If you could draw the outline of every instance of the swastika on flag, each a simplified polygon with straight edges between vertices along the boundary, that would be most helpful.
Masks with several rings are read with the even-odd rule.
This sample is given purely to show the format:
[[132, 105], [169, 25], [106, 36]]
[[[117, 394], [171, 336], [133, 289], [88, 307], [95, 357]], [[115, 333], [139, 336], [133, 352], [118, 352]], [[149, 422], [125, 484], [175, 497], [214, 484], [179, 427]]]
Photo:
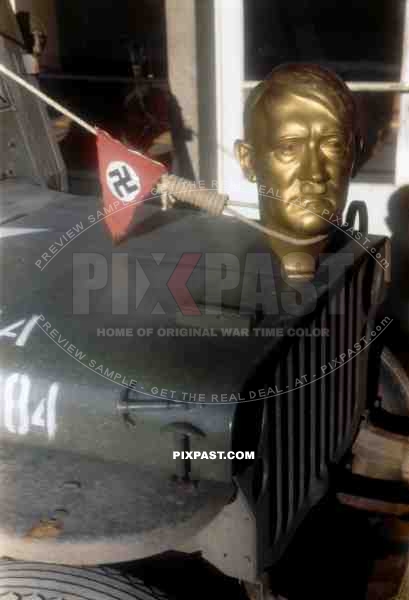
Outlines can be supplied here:
[[[117, 243], [126, 239], [131, 232], [133, 223], [142, 218], [142, 212], [141, 204], [155, 196], [154, 188], [162, 176], [167, 172], [167, 168], [162, 164], [157, 162], [135, 150], [128, 148], [101, 129], [97, 128], [97, 136], [98, 164], [102, 195], [102, 201], [106, 217], [103, 222], [107, 227], [113, 240]], [[122, 206], [118, 206], [118, 199]]]
[[140, 192], [141, 188], [140, 178], [132, 167], [124, 161], [114, 161], [109, 163], [106, 172], [106, 182], [112, 194], [124, 203], [132, 202]]

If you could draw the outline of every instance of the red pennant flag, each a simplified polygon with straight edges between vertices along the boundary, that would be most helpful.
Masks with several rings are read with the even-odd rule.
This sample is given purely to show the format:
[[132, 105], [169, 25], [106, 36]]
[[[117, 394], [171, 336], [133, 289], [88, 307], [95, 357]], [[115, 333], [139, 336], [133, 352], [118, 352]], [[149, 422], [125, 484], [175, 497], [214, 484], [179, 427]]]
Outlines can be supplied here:
[[97, 145], [100, 181], [102, 187], [104, 211], [106, 215], [105, 221], [112, 237], [116, 241], [121, 241], [127, 236], [133, 221], [137, 206], [152, 197], [152, 190], [158, 181], [167, 171], [165, 166], [137, 152], [126, 147], [103, 130], [97, 129]]

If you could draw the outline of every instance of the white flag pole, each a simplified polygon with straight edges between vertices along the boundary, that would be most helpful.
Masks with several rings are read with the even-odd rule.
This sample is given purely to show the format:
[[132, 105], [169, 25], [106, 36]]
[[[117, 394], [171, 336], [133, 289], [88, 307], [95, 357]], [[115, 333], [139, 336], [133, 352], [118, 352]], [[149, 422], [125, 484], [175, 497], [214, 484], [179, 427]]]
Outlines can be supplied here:
[[35, 86], [29, 83], [24, 79], [3, 65], [5, 64], [0, 63], [0, 72], [10, 79], [17, 83], [41, 99], [47, 104], [71, 119], [79, 125], [91, 133], [97, 136], [97, 129], [88, 123], [42, 92]]

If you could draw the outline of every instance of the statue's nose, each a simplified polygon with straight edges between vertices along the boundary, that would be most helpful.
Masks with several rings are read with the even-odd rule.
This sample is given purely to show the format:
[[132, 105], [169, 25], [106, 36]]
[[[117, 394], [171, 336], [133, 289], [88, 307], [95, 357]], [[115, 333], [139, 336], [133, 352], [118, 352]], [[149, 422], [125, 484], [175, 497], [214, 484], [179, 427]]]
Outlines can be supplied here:
[[[307, 148], [301, 166], [299, 177], [302, 182], [316, 184], [324, 184], [329, 180], [324, 158], [320, 154], [319, 148], [314, 144]], [[316, 193], [323, 193], [317, 189]]]

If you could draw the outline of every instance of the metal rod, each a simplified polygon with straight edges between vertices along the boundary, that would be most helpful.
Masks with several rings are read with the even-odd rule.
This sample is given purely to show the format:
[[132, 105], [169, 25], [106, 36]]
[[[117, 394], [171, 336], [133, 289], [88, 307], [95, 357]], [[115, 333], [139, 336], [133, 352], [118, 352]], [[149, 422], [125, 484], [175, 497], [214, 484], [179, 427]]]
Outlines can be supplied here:
[[[61, 73], [54, 73], [40, 72], [39, 79], [50, 80], [85, 81], [99, 83], [135, 83], [135, 78], [128, 76], [110, 76], [88, 75], [81, 75]], [[138, 78], [138, 84], [150, 83], [151, 84], [158, 87], [168, 88], [169, 86], [168, 82], [164, 79], [146, 78]]]
[[258, 203], [254, 203], [246, 202], [241, 201], [229, 200], [228, 205], [231, 206], [236, 206], [258, 210], [260, 208], [259, 207]]
[[143, 400], [135, 401], [131, 400], [128, 402], [123, 402], [119, 401], [117, 404], [117, 410], [126, 412], [129, 411], [159, 410], [165, 410], [177, 408], [187, 409], [185, 403], [168, 400], [160, 401], [146, 399], [148, 400]]

